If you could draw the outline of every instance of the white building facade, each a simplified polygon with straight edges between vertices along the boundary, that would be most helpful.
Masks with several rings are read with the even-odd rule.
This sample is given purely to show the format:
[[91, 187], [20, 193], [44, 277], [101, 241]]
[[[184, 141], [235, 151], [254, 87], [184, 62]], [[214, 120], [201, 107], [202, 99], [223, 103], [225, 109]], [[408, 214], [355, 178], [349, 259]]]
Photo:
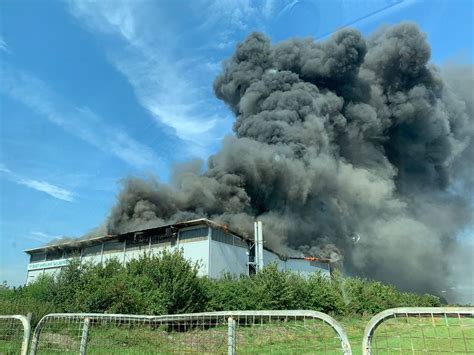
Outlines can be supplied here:
[[[254, 241], [245, 238], [223, 226], [206, 219], [200, 219], [191, 221], [118, 235], [100, 237], [92, 239], [69, 242], [32, 249], [25, 250], [30, 256], [27, 274], [27, 283], [34, 281], [37, 277], [43, 274], [55, 274], [70, 262], [74, 258], [80, 258], [81, 262], [103, 263], [113, 257], [124, 264], [146, 252], [157, 253], [165, 249], [171, 250], [176, 249], [182, 250], [184, 257], [192, 262], [199, 262], [199, 275], [217, 279], [228, 273], [235, 276], [252, 274], [258, 268], [255, 261], [256, 249]], [[313, 258], [292, 258], [284, 257], [262, 245], [263, 251], [263, 259], [261, 263], [264, 267], [272, 262], [277, 264], [279, 269], [300, 272], [305, 274], [315, 272], [330, 275], [330, 265], [328, 261], [320, 260]]]

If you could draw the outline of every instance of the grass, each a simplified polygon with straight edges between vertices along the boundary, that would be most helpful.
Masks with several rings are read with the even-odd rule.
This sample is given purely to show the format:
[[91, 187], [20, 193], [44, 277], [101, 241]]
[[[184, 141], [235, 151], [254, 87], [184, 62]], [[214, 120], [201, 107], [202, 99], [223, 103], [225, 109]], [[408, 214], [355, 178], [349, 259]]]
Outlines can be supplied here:
[[22, 342], [23, 331], [23, 327], [19, 321], [5, 320], [4, 319], [0, 321], [0, 354], [17, 354], [21, 348]]
[[389, 350], [396, 351], [400, 353], [421, 353], [423, 350], [426, 353], [474, 353], [474, 318], [434, 318], [426, 317], [424, 318], [401, 318], [388, 320], [381, 324], [377, 331], [373, 341], [373, 349], [378, 354], [388, 354]]
[[[88, 354], [140, 354], [165, 353], [183, 354], [192, 352], [202, 354], [227, 354], [227, 325], [223, 324], [212, 327], [204, 326], [162, 326], [150, 324], [106, 323], [91, 323], [87, 347]], [[373, 340], [373, 354], [407, 353], [424, 354], [474, 353], [474, 318], [460, 318], [434, 319], [426, 318], [407, 318], [389, 319], [382, 323], [376, 331]], [[285, 321], [273, 319], [271, 322], [260, 320], [252, 325], [237, 324], [236, 333], [237, 354], [341, 354], [340, 343], [332, 329], [318, 320], [293, 320]], [[47, 323], [41, 334], [38, 354], [78, 353], [82, 332], [81, 323]], [[363, 333], [369, 317], [352, 317], [339, 320], [345, 329], [351, 343], [353, 354], [362, 354], [361, 348]], [[18, 353], [21, 340], [14, 343], [0, 336], [0, 354]]]

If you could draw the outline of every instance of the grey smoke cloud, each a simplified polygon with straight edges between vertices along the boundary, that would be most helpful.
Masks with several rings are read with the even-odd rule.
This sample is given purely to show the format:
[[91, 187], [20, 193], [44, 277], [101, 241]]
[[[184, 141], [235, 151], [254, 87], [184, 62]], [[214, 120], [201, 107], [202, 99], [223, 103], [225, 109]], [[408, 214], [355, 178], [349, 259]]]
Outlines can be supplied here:
[[201, 162], [194, 161], [176, 169], [171, 185], [162, 184], [152, 179], [127, 178], [108, 220], [108, 230], [117, 233], [195, 218], [207, 217], [229, 225], [244, 234], [251, 235], [255, 218], [263, 220], [267, 245], [282, 251], [289, 247], [335, 259], [343, 259], [346, 272], [387, 281], [407, 289], [422, 291], [436, 291], [449, 280], [446, 255], [456, 247], [455, 237], [472, 219], [472, 205], [467, 189], [473, 186], [469, 170], [473, 162], [473, 98], [468, 91], [472, 89], [472, 68], [453, 68], [443, 72], [429, 63], [430, 47], [425, 36], [414, 24], [405, 23], [392, 27], [384, 27], [366, 39], [357, 30], [343, 29], [325, 41], [315, 42], [311, 39], [293, 39], [274, 44], [262, 33], [253, 33], [237, 46], [234, 54], [224, 63], [222, 71], [213, 84], [216, 96], [227, 104], [235, 115], [234, 136], [225, 137], [221, 151], [210, 157], [204, 170]]

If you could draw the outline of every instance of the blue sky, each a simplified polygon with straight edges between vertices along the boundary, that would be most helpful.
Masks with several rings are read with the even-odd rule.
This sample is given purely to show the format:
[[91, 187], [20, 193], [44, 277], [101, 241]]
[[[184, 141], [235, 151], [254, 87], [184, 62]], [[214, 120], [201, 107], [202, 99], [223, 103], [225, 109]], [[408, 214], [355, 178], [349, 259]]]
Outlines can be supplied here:
[[367, 35], [383, 24], [394, 24], [407, 19], [416, 22], [427, 35], [432, 46], [433, 62], [440, 65], [450, 61], [473, 62], [473, 1], [338, 0], [184, 1], [26, 1], [2, 0], [0, 7], [0, 281], [6, 280], [11, 286], [25, 282], [27, 258], [23, 250], [41, 245], [60, 236], [79, 236], [103, 222], [120, 187], [120, 180], [129, 175], [156, 176], [167, 182], [172, 164], [195, 158], [205, 159], [218, 149], [224, 136], [231, 133], [233, 118], [230, 111], [212, 95], [212, 81], [220, 69], [221, 62], [231, 54], [236, 44], [253, 30], [263, 31], [277, 41], [294, 36], [308, 36], [323, 38], [342, 26], [351, 25]]

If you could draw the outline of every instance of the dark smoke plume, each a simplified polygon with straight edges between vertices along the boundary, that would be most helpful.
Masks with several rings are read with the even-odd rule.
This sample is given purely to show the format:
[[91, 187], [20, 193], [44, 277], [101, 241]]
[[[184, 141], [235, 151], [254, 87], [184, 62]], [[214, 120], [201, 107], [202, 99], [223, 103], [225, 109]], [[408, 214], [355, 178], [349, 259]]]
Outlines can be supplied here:
[[228, 104], [235, 115], [234, 136], [225, 137], [220, 153], [210, 157], [204, 174], [199, 161], [177, 168], [171, 186], [153, 180], [127, 179], [108, 221], [108, 230], [117, 233], [195, 218], [206, 217], [224, 223], [246, 235], [252, 235], [254, 219], [263, 220], [268, 245], [280, 251], [288, 247], [334, 259], [342, 259], [347, 272], [390, 282], [406, 289], [422, 291], [439, 291], [450, 277], [448, 266], [456, 246], [455, 238], [466, 225], [472, 222], [472, 198], [468, 192], [472, 188], [473, 128], [472, 68], [467, 68], [460, 74], [446, 72], [448, 79], [430, 63], [430, 48], [425, 36], [414, 24], [405, 23], [397, 26], [383, 28], [366, 40], [355, 30], [341, 30], [325, 41], [315, 42], [311, 39], [292, 39], [272, 45], [269, 38], [260, 33], [252, 33], [238, 47], [214, 82], [215, 95]]

